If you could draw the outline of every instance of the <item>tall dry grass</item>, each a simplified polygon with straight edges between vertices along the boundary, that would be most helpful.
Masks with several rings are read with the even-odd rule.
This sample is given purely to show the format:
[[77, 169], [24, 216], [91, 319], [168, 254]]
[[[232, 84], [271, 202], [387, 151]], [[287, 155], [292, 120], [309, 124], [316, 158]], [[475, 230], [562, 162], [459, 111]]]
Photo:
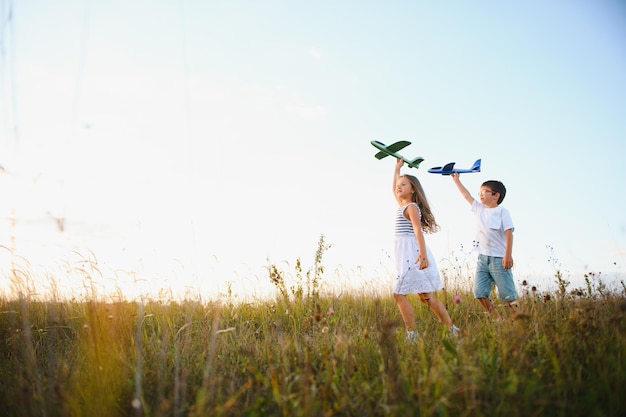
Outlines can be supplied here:
[[[38, 300], [25, 293], [13, 299], [0, 298], [0, 402], [4, 416], [375, 416], [379, 415], [454, 416], [559, 416], [620, 415], [626, 408], [626, 400], [622, 392], [626, 382], [626, 289], [608, 290], [594, 275], [587, 276], [587, 288], [570, 289], [561, 281], [563, 291], [541, 292], [528, 283], [521, 285], [521, 313], [500, 322], [485, 316], [467, 289], [448, 288], [441, 297], [464, 336], [454, 339], [438, 324], [425, 306], [415, 303], [421, 338], [417, 344], [406, 343], [396, 307], [391, 298], [359, 293], [326, 294], [319, 290], [324, 273], [322, 257], [328, 246], [321, 240], [313, 266], [305, 271], [299, 260], [291, 272], [269, 265], [268, 278], [277, 288], [275, 299], [248, 303], [235, 303], [231, 294], [208, 304], [194, 300], [172, 301], [106, 301], [95, 296], [81, 300]], [[453, 295], [460, 295], [461, 302], [455, 303]]]

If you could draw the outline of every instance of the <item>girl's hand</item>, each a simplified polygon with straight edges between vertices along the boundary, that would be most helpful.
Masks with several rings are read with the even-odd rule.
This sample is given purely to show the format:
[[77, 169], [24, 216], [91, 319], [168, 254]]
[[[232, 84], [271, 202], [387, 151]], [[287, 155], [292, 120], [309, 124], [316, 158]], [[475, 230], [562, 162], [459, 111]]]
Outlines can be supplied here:
[[419, 255], [415, 262], [418, 266], [418, 269], [421, 270], [428, 268], [429, 264], [428, 259], [426, 258], [420, 258]]
[[403, 165], [404, 164], [404, 160], [400, 158], [397, 158], [396, 163], [396, 169], [400, 169]]

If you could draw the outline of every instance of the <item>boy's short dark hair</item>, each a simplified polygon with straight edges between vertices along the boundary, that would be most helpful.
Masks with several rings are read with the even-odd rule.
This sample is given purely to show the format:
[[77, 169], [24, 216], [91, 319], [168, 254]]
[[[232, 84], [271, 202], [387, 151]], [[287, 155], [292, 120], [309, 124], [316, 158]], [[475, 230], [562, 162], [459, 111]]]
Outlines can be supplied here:
[[501, 204], [506, 194], [506, 189], [503, 183], [499, 181], [495, 180], [488, 180], [490, 181], [485, 181], [482, 185], [482, 186], [490, 188], [493, 192], [496, 192], [500, 194], [500, 195], [497, 202], [498, 205]]

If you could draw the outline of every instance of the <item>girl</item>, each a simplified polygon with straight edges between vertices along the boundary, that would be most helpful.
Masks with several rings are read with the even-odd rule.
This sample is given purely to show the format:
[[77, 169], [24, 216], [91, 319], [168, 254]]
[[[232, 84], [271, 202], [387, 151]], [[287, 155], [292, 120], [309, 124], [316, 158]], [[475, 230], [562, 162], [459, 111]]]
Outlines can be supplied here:
[[395, 255], [397, 275], [393, 296], [402, 316], [405, 325], [407, 340], [416, 341], [418, 335], [416, 330], [415, 315], [412, 305], [406, 295], [417, 293], [421, 301], [428, 305], [439, 321], [443, 325], [454, 335], [458, 334], [459, 330], [452, 322], [448, 313], [443, 304], [437, 297], [435, 292], [443, 288], [436, 264], [432, 255], [425, 243], [424, 232], [431, 233], [436, 232], [439, 228], [431, 211], [423, 189], [417, 178], [410, 175], [400, 175], [400, 170], [403, 164], [403, 159], [397, 159], [393, 181], [393, 191], [399, 206], [396, 217], [395, 230]]

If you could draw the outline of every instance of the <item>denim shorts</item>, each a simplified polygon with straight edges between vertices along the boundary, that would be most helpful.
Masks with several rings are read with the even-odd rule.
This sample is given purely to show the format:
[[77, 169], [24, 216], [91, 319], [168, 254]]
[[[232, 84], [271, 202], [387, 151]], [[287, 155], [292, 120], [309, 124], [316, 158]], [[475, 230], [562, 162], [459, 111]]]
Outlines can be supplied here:
[[513, 277], [512, 269], [504, 269], [502, 262], [503, 258], [483, 255], [479, 255], [476, 270], [474, 289], [474, 296], [477, 298], [489, 298], [493, 285], [497, 288], [499, 296], [502, 301], [510, 302], [516, 300], [517, 296], [515, 285]]

